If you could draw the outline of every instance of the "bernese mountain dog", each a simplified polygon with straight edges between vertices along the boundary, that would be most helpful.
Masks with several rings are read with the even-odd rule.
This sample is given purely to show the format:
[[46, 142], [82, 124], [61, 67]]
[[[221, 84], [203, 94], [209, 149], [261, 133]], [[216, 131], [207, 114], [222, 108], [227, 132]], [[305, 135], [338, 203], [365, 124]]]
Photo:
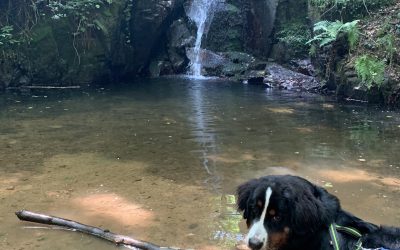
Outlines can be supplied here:
[[238, 199], [237, 203], [239, 211], [243, 211], [243, 217], [246, 221], [249, 231], [245, 239], [247, 246], [253, 250], [347, 250], [370, 249], [400, 249], [400, 228], [378, 226], [360, 219], [346, 211], [342, 210], [338, 198], [328, 192], [323, 188], [315, 185], [300, 177], [288, 175], [272, 175], [249, 181], [239, 186], [237, 190]]

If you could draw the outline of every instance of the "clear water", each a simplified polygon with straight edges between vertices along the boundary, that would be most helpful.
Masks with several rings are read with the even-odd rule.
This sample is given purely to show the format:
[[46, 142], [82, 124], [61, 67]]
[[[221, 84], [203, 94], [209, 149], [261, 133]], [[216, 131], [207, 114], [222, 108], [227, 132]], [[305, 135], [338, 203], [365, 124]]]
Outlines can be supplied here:
[[352, 105], [341, 105], [321, 96], [269, 90], [258, 87], [214, 80], [198, 81], [171, 78], [154, 80], [141, 80], [132, 85], [114, 86], [110, 89], [41, 91], [19, 94], [8, 93], [0, 96], [0, 249], [94, 249], [98, 250], [113, 249], [113, 245], [91, 237], [66, 231], [26, 228], [35, 225], [18, 221], [13, 212], [24, 209], [65, 217], [166, 246], [176, 246], [200, 249], [231, 249], [247, 230], [235, 208], [235, 187], [248, 179], [269, 174], [290, 173], [306, 177], [315, 183], [324, 186], [341, 199], [343, 207], [365, 219], [373, 222], [400, 226], [400, 156], [399, 151], [400, 129], [400, 115], [396, 112], [381, 111], [372, 107]]
[[208, 27], [212, 21], [217, 4], [217, 0], [194, 0], [192, 3], [188, 13], [189, 18], [196, 24], [197, 28], [197, 32], [196, 36], [195, 45], [193, 49], [193, 58], [190, 65], [190, 73], [193, 77], [201, 79], [202, 75], [201, 73], [202, 69], [201, 47], [202, 43], [203, 34], [207, 33]]

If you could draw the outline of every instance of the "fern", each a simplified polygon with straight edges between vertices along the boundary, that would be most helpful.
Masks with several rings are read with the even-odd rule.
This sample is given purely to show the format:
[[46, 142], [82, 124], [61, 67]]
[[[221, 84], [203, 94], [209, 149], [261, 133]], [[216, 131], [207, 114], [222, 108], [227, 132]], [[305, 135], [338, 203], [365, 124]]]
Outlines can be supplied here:
[[355, 20], [351, 22], [343, 23], [339, 21], [332, 22], [324, 20], [319, 22], [314, 25], [314, 31], [317, 35], [307, 42], [306, 45], [316, 41], [318, 42], [320, 47], [322, 47], [335, 41], [340, 33], [343, 32], [347, 34], [349, 44], [351, 49], [353, 49], [357, 43], [359, 38], [359, 31], [357, 25], [360, 20]]
[[15, 44], [18, 44], [20, 41], [14, 38], [13, 33], [13, 26], [4, 26], [0, 28], [0, 49], [3, 49], [8, 48]]
[[360, 20], [353, 20], [355, 21], [344, 23], [340, 30], [346, 33], [347, 33], [347, 37], [350, 47], [351, 50], [353, 50], [357, 44], [359, 39], [359, 35], [360, 33], [357, 25], [359, 21]]
[[386, 35], [382, 37], [377, 40], [378, 45], [386, 52], [386, 57], [389, 61], [390, 63], [390, 67], [391, 67], [393, 59], [393, 57], [397, 50], [395, 43], [395, 36], [392, 34], [386, 34]]
[[357, 73], [359, 77], [367, 88], [371, 88], [374, 84], [378, 86], [380, 86], [384, 81], [385, 67], [385, 63], [369, 55], [364, 55], [362, 56], [357, 58], [355, 62], [355, 68]]

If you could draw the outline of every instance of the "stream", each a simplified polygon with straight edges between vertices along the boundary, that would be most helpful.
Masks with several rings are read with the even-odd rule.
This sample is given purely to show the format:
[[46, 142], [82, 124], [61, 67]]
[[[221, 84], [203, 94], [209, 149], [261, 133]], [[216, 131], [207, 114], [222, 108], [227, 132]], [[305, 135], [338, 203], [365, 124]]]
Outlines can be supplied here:
[[0, 94], [0, 249], [16, 249], [67, 250], [76, 249], [95, 250], [118, 249], [111, 244], [79, 233], [30, 227], [38, 225], [18, 221], [14, 214], [16, 210], [25, 209], [71, 219], [162, 245], [201, 249], [230, 249], [243, 238], [246, 228], [236, 208], [235, 188], [249, 179], [271, 174], [292, 174], [302, 176], [323, 187], [340, 198], [343, 208], [366, 220], [376, 223], [400, 226], [400, 113], [360, 104], [341, 104], [330, 98], [312, 94], [278, 90], [217, 80], [200, 81], [192, 79], [162, 78], [158, 79], [137, 79], [134, 84], [118, 85], [101, 88], [65, 90], [37, 90]]

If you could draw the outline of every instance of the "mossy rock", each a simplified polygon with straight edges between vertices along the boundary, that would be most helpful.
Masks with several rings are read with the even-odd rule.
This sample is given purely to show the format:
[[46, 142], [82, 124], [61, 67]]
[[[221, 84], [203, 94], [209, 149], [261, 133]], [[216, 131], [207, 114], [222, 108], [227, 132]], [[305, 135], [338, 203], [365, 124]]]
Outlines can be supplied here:
[[243, 31], [243, 17], [240, 9], [232, 4], [225, 4], [224, 8], [219, 12], [215, 14], [212, 24], [204, 42], [205, 48], [214, 51], [222, 52], [235, 51], [243, 51], [243, 47], [244, 41], [242, 33]]

